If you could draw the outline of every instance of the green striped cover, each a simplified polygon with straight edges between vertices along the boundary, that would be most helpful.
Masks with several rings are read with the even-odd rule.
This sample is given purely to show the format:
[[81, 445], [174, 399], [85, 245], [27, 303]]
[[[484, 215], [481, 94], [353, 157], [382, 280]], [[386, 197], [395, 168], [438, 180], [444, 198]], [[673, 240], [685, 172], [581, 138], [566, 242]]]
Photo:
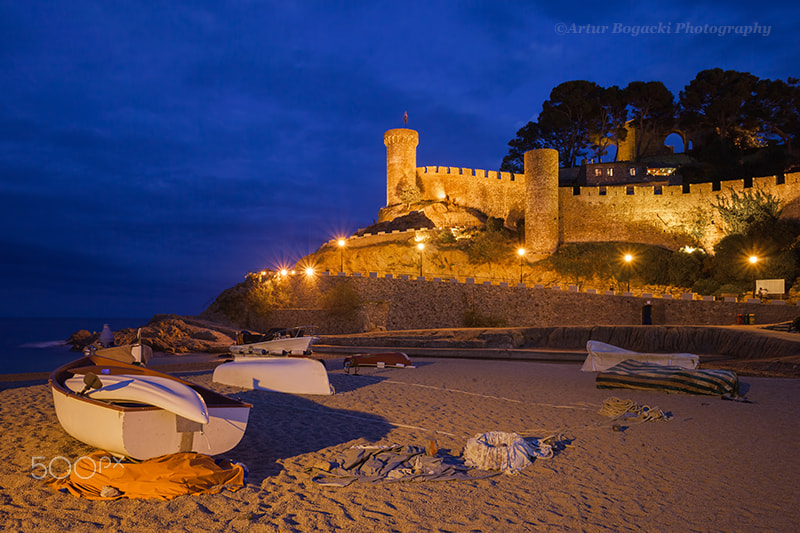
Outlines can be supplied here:
[[735, 372], [727, 370], [700, 369], [687, 369], [676, 366], [665, 366], [649, 363], [644, 363], [633, 360], [626, 360], [600, 373], [596, 377], [597, 388], [625, 388], [712, 395], [738, 394], [739, 381]]

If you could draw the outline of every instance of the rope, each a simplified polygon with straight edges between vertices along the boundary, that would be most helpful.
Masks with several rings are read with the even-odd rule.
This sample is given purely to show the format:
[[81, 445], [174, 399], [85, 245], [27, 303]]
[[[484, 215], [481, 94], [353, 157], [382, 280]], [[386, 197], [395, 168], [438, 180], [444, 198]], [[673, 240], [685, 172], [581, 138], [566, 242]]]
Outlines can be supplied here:
[[622, 400], [615, 397], [612, 397], [605, 400], [599, 412], [603, 415], [610, 417], [614, 419], [618, 419], [628, 414], [637, 415], [642, 422], [653, 420], [669, 420], [670, 416], [665, 413], [658, 407], [652, 408], [646, 405], [640, 406], [631, 400]]

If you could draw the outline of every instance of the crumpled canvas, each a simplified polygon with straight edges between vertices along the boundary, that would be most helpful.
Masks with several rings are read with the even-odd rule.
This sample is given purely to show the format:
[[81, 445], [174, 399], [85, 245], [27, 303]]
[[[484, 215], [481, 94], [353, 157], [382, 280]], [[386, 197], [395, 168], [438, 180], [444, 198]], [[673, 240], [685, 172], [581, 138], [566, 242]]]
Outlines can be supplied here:
[[312, 480], [318, 484], [343, 487], [355, 482], [374, 482], [468, 480], [492, 476], [498, 473], [477, 471], [469, 468], [453, 457], [428, 456], [424, 447], [405, 445], [393, 445], [391, 446], [357, 446], [346, 450], [340, 454], [335, 462], [318, 463], [305, 471], [312, 475]]
[[463, 455], [467, 465], [489, 470], [498, 470], [510, 474], [516, 474], [532, 463], [531, 458], [551, 458], [554, 454], [552, 446], [535, 439], [527, 440], [514, 433], [496, 432], [496, 431], [477, 435], [467, 441]]
[[184, 452], [166, 455], [137, 463], [125, 462], [103, 451], [97, 451], [76, 461], [73, 465], [69, 475], [62, 479], [53, 480], [50, 484], [57, 490], [67, 491], [76, 496], [97, 500], [115, 500], [120, 498], [169, 500], [185, 494], [215, 494], [226, 488], [234, 491], [244, 486], [247, 472], [244, 465], [223, 459], [217, 459], [194, 452]]

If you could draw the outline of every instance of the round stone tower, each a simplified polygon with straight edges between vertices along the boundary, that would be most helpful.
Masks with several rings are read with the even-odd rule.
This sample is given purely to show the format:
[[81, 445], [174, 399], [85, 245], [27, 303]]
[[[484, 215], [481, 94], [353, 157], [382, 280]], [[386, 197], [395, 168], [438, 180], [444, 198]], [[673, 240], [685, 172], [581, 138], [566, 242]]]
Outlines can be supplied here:
[[559, 243], [559, 218], [558, 151], [553, 149], [535, 149], [524, 153], [525, 199], [525, 245], [530, 258], [548, 256], [555, 252]]
[[402, 128], [385, 131], [384, 140], [387, 152], [387, 201], [385, 205], [389, 206], [401, 203], [400, 192], [406, 186], [412, 186], [416, 184], [416, 148], [419, 142], [418, 131]]

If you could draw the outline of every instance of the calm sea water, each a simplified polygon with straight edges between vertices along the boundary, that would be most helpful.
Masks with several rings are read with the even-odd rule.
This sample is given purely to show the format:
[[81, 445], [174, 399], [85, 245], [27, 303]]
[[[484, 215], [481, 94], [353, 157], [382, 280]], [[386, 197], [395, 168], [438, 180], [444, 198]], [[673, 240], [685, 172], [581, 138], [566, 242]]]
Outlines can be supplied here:
[[71, 351], [65, 340], [74, 332], [83, 329], [93, 332], [100, 332], [105, 324], [109, 324], [112, 331], [146, 325], [150, 318], [0, 318], [0, 374], [32, 372], [49, 372], [60, 366], [81, 356], [80, 352]]

